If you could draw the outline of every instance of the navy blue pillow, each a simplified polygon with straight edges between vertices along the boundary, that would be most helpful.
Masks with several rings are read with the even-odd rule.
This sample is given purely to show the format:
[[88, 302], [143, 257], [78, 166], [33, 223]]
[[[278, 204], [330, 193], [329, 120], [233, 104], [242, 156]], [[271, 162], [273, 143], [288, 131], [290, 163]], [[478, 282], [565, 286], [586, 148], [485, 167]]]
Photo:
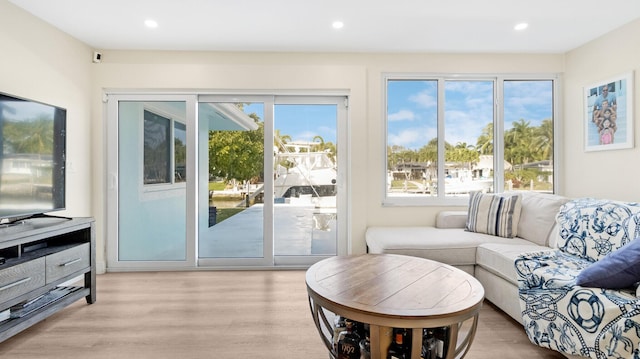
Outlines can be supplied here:
[[608, 289], [619, 289], [631, 287], [636, 283], [640, 281], [640, 240], [634, 240], [619, 249], [609, 254], [581, 271], [577, 278], [576, 284], [585, 287], [594, 287]]

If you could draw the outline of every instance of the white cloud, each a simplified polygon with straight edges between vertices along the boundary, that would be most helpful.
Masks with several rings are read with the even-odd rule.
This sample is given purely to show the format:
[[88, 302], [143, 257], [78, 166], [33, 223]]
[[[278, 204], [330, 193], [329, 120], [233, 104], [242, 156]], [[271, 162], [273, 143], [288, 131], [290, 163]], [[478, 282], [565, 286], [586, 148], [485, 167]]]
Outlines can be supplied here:
[[445, 116], [445, 141], [452, 145], [455, 145], [459, 142], [464, 142], [470, 145], [475, 145], [478, 138], [481, 134], [483, 129], [487, 124], [492, 122], [491, 113], [460, 110], [454, 111], [446, 111]]
[[415, 120], [416, 116], [415, 113], [409, 110], [401, 110], [399, 111], [388, 115], [388, 121], [392, 122], [395, 121], [411, 121]]
[[484, 80], [476, 81], [470, 81], [447, 81], [445, 86], [447, 92], [460, 92], [464, 94], [468, 94], [493, 93], [493, 86], [492, 82]]
[[291, 136], [293, 140], [294, 141], [298, 141], [303, 142], [308, 141], [312, 141], [313, 138], [318, 135], [318, 133], [310, 131], [304, 131], [297, 134]]
[[437, 106], [437, 100], [436, 96], [430, 94], [435, 92], [430, 90], [420, 91], [419, 93], [409, 97], [409, 100], [415, 103], [420, 107], [427, 108], [432, 108]]
[[293, 141], [309, 142], [313, 141], [314, 137], [318, 136], [322, 137], [325, 142], [331, 142], [336, 143], [336, 133], [337, 133], [336, 129], [329, 126], [319, 126], [314, 132], [309, 130], [300, 132], [290, 135]]
[[[319, 126], [318, 129], [320, 136], [325, 137], [325, 136], [331, 138], [336, 138], [337, 132], [336, 128], [335, 127], [325, 126]], [[326, 138], [325, 141], [327, 141]]]
[[404, 130], [399, 133], [395, 134], [388, 134], [388, 143], [392, 145], [396, 145], [401, 146], [408, 148], [413, 148], [412, 144], [415, 144], [420, 137], [419, 132], [412, 130]]
[[388, 144], [391, 145], [401, 146], [410, 149], [418, 149], [426, 145], [429, 141], [437, 136], [437, 130], [434, 128], [410, 128], [401, 131], [397, 133], [388, 133]]
[[543, 80], [541, 81], [509, 81], [505, 82], [505, 107], [504, 105], [506, 127], [509, 128], [512, 122], [522, 119], [526, 121], [530, 121], [532, 126], [537, 126], [543, 120], [551, 117], [553, 98], [552, 81]]

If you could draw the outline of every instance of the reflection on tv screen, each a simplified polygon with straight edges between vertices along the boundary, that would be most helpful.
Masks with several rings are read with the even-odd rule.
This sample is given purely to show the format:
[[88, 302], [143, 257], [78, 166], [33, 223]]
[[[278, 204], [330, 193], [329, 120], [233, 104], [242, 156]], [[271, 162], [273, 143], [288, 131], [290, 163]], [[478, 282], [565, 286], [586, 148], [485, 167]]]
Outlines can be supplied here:
[[0, 94], [0, 218], [22, 215], [36, 214], [64, 208], [64, 146], [66, 111], [56, 107]]

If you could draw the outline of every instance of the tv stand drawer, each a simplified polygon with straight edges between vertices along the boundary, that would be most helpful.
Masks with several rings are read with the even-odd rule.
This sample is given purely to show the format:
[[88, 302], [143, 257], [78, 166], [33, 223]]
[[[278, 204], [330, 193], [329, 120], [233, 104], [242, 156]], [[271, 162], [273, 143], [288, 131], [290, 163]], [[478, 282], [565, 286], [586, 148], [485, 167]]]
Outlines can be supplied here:
[[90, 266], [90, 250], [89, 243], [85, 243], [59, 252], [57, 252], [46, 256], [46, 283], [48, 284], [59, 279]]
[[0, 303], [3, 303], [13, 298], [45, 285], [45, 276], [44, 272], [45, 264], [45, 259], [42, 257], [20, 264], [13, 266], [0, 271]]

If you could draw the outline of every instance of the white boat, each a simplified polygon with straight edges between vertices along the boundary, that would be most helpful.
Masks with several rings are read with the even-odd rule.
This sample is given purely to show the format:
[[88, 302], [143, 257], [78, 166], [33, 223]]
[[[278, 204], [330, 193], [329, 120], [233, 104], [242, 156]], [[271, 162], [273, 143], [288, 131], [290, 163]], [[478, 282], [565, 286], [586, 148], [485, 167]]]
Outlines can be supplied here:
[[322, 207], [331, 206], [335, 207], [337, 172], [336, 166], [328, 151], [313, 151], [314, 146], [319, 144], [314, 142], [291, 142], [281, 145], [282, 150], [276, 150], [274, 163], [276, 167], [274, 185], [274, 195], [276, 203], [292, 203], [300, 201], [309, 201], [316, 204], [322, 203]]
[[467, 194], [474, 191], [480, 191], [484, 193], [492, 192], [493, 183], [493, 179], [475, 179], [461, 180], [458, 178], [454, 178], [450, 179], [445, 179], [445, 194]]

